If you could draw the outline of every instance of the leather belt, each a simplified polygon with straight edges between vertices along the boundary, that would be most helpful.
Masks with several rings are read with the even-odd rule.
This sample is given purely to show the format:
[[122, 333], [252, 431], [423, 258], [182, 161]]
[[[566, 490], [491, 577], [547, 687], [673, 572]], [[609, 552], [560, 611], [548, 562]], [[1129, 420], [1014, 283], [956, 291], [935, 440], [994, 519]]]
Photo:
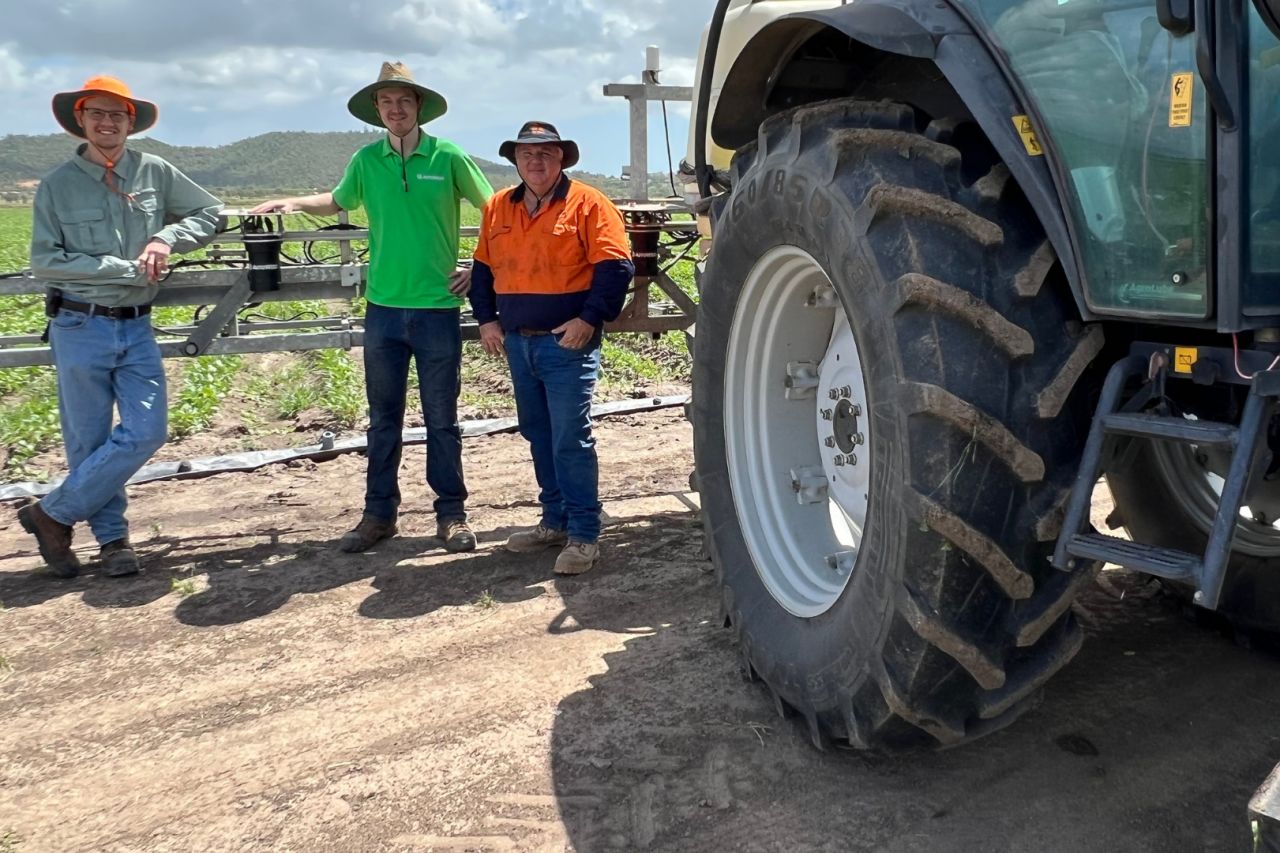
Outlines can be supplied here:
[[151, 305], [109, 307], [92, 303], [81, 302], [68, 299], [64, 297], [58, 307], [68, 310], [88, 314], [92, 316], [102, 316], [114, 319], [131, 319], [148, 315], [152, 309]]
[[552, 334], [551, 331], [521, 328], [518, 331], [520, 335], [528, 337], [544, 336]]

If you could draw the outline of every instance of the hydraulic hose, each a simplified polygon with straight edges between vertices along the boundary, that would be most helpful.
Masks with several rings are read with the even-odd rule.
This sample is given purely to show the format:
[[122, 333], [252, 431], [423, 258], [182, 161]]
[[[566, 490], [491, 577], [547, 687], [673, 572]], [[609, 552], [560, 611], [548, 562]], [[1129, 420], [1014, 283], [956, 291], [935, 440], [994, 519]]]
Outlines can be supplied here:
[[701, 198], [708, 198], [711, 194], [712, 169], [707, 161], [707, 144], [708, 116], [711, 91], [722, 28], [731, 0], [717, 0], [708, 32], [696, 105], [694, 148], [694, 164], [696, 180]]

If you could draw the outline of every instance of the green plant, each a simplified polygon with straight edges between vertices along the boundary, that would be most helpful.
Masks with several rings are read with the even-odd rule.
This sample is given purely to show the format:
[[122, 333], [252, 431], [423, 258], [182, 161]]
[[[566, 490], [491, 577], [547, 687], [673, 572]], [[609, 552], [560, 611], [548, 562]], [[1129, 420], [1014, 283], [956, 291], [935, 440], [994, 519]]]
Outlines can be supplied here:
[[308, 354], [312, 373], [323, 385], [320, 402], [323, 409], [334, 417], [338, 426], [351, 427], [359, 420], [365, 409], [365, 401], [363, 376], [348, 352], [342, 350], [330, 349], [314, 351]]
[[241, 356], [202, 356], [184, 363], [181, 388], [170, 406], [169, 416], [170, 432], [172, 437], [185, 437], [203, 429], [210, 423], [232, 385], [235, 376], [243, 364]]
[[187, 578], [183, 579], [171, 578], [171, 592], [177, 594], [180, 598], [185, 598], [195, 594], [198, 590], [195, 578]]
[[487, 610], [496, 607], [498, 603], [489, 590], [487, 589], [482, 591], [474, 603], [476, 607], [483, 610]]
[[31, 473], [26, 464], [32, 457], [55, 444], [60, 434], [60, 422], [57, 404], [56, 379], [52, 369], [36, 368], [24, 388], [17, 393], [0, 396], [0, 443], [9, 448], [9, 458], [6, 466], [10, 474]]

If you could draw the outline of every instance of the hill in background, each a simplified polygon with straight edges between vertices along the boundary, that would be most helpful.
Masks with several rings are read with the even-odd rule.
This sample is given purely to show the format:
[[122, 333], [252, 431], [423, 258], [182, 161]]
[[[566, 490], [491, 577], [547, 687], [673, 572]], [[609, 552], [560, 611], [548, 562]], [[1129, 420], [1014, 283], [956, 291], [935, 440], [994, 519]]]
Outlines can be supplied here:
[[[352, 154], [362, 146], [381, 137], [380, 132], [271, 132], [219, 147], [175, 146], [148, 137], [130, 141], [131, 147], [163, 157], [216, 195], [245, 198], [261, 198], [273, 195], [325, 191], [335, 186]], [[8, 135], [0, 138], [0, 201], [29, 202], [40, 179], [74, 152], [77, 142], [64, 134], [39, 135]], [[474, 158], [495, 189], [519, 182], [514, 168], [508, 164]], [[573, 170], [572, 176], [598, 187], [612, 197], [626, 197], [627, 185], [618, 178]], [[670, 187], [666, 173], [655, 173], [649, 182], [656, 197], [670, 193]]]

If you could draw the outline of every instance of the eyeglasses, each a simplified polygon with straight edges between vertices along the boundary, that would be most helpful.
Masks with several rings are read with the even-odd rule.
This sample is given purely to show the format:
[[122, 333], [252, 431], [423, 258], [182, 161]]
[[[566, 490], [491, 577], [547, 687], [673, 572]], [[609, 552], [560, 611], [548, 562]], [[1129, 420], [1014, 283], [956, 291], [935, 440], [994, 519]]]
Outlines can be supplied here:
[[127, 122], [131, 115], [126, 111], [107, 111], [94, 108], [82, 109], [83, 116], [92, 121], [101, 121], [108, 118], [112, 123], [121, 124]]

